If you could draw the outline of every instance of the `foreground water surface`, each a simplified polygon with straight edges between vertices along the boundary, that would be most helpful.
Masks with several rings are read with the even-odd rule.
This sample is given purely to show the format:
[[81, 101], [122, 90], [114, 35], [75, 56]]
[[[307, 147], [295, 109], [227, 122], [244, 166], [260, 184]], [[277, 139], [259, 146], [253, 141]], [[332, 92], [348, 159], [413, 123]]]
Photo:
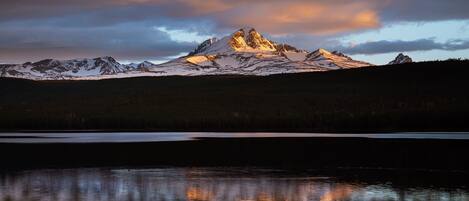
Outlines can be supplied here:
[[[419, 173], [401, 173], [401, 170], [383, 170], [353, 169], [343, 173], [334, 169], [328, 170], [300, 170], [270, 169], [255, 167], [155, 167], [125, 168], [121, 167], [95, 168], [13, 170], [9, 169], [0, 171], [0, 201], [144, 201], [317, 201], [441, 201], [469, 201], [468, 172], [437, 172], [425, 170], [423, 176]], [[88, 132], [84, 133], [0, 133], [0, 142], [5, 146], [32, 147], [43, 146], [47, 147], [61, 144], [33, 144], [37, 143], [79, 143], [77, 144], [62, 144], [68, 147], [72, 145], [84, 145], [103, 142], [112, 145], [118, 145], [118, 149], [109, 152], [116, 155], [118, 160], [122, 160], [121, 156], [136, 151], [130, 148], [121, 153], [121, 144], [114, 144], [118, 142], [136, 142], [193, 141], [202, 138], [280, 138], [314, 138], [318, 137], [337, 138], [410, 139], [450, 139], [457, 142], [469, 140], [469, 133], [404, 133], [382, 134], [323, 134], [301, 133], [119, 133]], [[136, 152], [138, 157], [145, 160], [167, 155], [171, 156], [170, 150], [166, 153], [147, 151], [152, 149], [141, 149], [146, 152]], [[9, 153], [7, 149], [3, 154], [13, 154], [15, 161], [19, 163], [36, 150], [32, 149], [24, 152], [23, 157], [16, 157], [15, 152]], [[70, 161], [78, 160], [74, 157], [67, 157], [70, 152], [56, 153]], [[311, 161], [318, 161], [320, 153], [314, 152], [305, 156], [311, 155]], [[185, 146], [179, 149], [189, 153], [181, 152], [186, 156], [192, 151]], [[372, 162], [381, 155], [372, 157], [363, 155]], [[458, 156], [465, 157], [465, 153], [454, 152]], [[336, 147], [338, 153], [346, 151]], [[0, 170], [4, 166], [0, 157]], [[395, 149], [394, 140], [390, 150]], [[57, 157], [59, 161], [64, 158]], [[43, 159], [39, 158], [37, 164]], [[249, 154], [254, 150], [249, 149]], [[431, 155], [434, 161], [435, 155]], [[107, 150], [97, 150], [102, 152]]]
[[144, 201], [148, 200], [161, 201], [311, 201], [315, 200], [326, 201], [356, 201], [393, 200], [403, 201], [408, 200], [453, 200], [458, 201], [469, 200], [469, 190], [463, 185], [450, 187], [415, 183], [402, 185], [386, 179], [378, 179], [368, 180], [360, 179], [344, 180], [339, 177], [331, 176], [321, 176], [310, 174], [305, 171], [294, 173], [282, 170], [254, 168], [223, 168], [219, 167], [203, 168], [188, 168], [122, 169], [102, 168], [88, 169], [34, 170], [0, 173], [0, 201], [25, 201], [29, 200], [44, 201], [60, 200], [75, 201], [99, 201], [103, 200], [126, 201], [135, 200]]
[[343, 134], [321, 133], [240, 133], [226, 133], [218, 132], [214, 133], [208, 132], [66, 132], [62, 133], [58, 132], [52, 133], [0, 133], [0, 143], [78, 143], [135, 142], [151, 142], [174, 141], [185, 141], [196, 140], [202, 138], [286, 138], [304, 137], [313, 138], [323, 137], [334, 138], [362, 138], [385, 139], [444, 139], [469, 140], [469, 132], [419, 132], [397, 133], [384, 133], [362, 134]]

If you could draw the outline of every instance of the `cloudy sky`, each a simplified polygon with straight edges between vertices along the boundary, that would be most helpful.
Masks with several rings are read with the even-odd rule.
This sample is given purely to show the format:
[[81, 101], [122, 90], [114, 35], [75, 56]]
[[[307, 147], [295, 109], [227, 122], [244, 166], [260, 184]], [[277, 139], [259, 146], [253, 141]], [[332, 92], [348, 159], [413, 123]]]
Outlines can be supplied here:
[[0, 63], [19, 63], [47, 58], [63, 59], [106, 56], [112, 56], [123, 63], [146, 60], [161, 62], [183, 55], [195, 48], [197, 44], [210, 37], [220, 37], [231, 33], [241, 27], [253, 27], [272, 40], [293, 45], [306, 50], [313, 50], [321, 47], [331, 50], [339, 50], [351, 55], [355, 58], [378, 64], [386, 63], [394, 58], [398, 52], [404, 52], [417, 60], [428, 60], [454, 58], [469, 58], [469, 0], [277, 0], [0, 0]]

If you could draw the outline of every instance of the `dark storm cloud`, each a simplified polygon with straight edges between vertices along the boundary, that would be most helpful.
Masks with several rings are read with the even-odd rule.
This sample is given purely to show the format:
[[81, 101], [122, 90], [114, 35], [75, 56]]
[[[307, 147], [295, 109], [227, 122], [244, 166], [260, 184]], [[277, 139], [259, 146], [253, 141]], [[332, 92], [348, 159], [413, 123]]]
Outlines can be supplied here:
[[407, 41], [381, 41], [369, 42], [356, 45], [349, 47], [335, 47], [338, 49], [346, 53], [351, 54], [375, 54], [397, 52], [425, 51], [430, 50], [456, 50], [469, 49], [469, 40], [453, 40], [442, 43], [436, 42], [432, 39], [419, 39], [421, 40]]

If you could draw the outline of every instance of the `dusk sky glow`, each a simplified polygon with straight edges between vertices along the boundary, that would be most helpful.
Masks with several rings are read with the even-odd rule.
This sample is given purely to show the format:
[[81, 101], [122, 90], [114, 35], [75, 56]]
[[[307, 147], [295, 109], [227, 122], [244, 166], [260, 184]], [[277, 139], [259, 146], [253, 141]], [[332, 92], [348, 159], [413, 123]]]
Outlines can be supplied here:
[[181, 56], [192, 50], [201, 42], [211, 37], [222, 37], [244, 26], [253, 27], [275, 42], [286, 43], [311, 51], [321, 47], [330, 50], [340, 50], [356, 59], [367, 61], [376, 64], [384, 64], [391, 60], [400, 52], [404, 52], [417, 61], [453, 58], [469, 58], [469, 1], [465, 0], [442, 1], [438, 0], [275, 0], [260, 0], [256, 1], [240, 0], [234, 1], [222, 0], [0, 0], [0, 63], [20, 63], [48, 58], [63, 59], [105, 56], [112, 56], [124, 63], [147, 60], [159, 63]]

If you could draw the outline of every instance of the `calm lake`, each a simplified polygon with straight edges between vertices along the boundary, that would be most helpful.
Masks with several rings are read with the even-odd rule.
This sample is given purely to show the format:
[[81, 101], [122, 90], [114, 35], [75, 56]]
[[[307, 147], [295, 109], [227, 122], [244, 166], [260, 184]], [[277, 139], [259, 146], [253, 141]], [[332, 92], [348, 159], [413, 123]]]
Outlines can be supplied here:
[[[463, 160], [466, 156], [466, 147], [453, 142], [449, 147], [446, 141], [459, 142], [469, 140], [469, 133], [393, 133], [371, 134], [326, 134], [304, 133], [114, 133], [99, 132], [65, 133], [0, 133], [0, 141], [3, 145], [0, 161], [0, 169], [5, 166], [6, 157], [13, 163], [35, 165], [39, 164], [38, 168], [26, 167], [0, 170], [0, 201], [134, 201], [306, 201], [441, 201], [469, 201], [469, 174], [463, 170], [446, 169], [442, 171], [422, 169], [413, 170], [386, 168], [368, 168], [361, 166], [349, 169], [342, 167], [318, 169], [308, 166], [301, 169], [276, 167], [244, 166], [225, 167], [217, 165], [192, 167], [192, 164], [206, 164], [200, 161], [221, 163], [226, 160], [237, 160], [250, 165], [251, 160], [282, 162], [312, 161], [311, 164], [326, 162], [333, 164], [341, 164], [333, 161], [343, 161], [346, 165], [358, 160], [372, 166], [378, 157], [384, 158], [380, 163], [394, 165], [385, 161], [391, 160], [400, 161], [400, 150], [416, 150], [408, 148], [418, 145], [429, 151], [434, 151], [430, 154], [433, 167], [448, 166], [447, 156], [456, 155], [449, 162]], [[102, 160], [123, 165], [85, 167], [81, 166], [48, 168], [40, 166], [44, 160], [57, 164], [75, 164], [76, 160], [99, 164]], [[367, 147], [362, 153], [355, 144], [371, 139], [379, 139], [381, 144], [376, 147], [361, 143], [376, 151], [370, 154]], [[258, 141], [254, 143], [236, 142], [240, 144], [230, 145], [231, 141], [243, 138], [277, 138], [272, 142]], [[150, 161], [162, 162], [169, 166], [126, 166], [126, 161], [131, 163], [137, 161]], [[425, 152], [414, 153], [405, 152], [401, 155], [414, 159], [420, 159]], [[315, 144], [312, 148], [306, 140], [317, 141], [324, 137], [327, 145]], [[187, 165], [171, 166], [173, 161], [188, 160]], [[212, 140], [202, 143], [204, 138], [225, 138], [225, 141]], [[438, 153], [453, 147], [448, 155]], [[289, 153], [278, 160], [272, 159], [283, 153]], [[427, 139], [437, 139], [430, 142], [419, 143]], [[412, 139], [401, 143], [396, 139]], [[220, 147], [218, 143], [224, 143], [229, 147]], [[456, 162], [455, 167], [466, 167]], [[267, 152], [257, 146], [268, 148]], [[290, 138], [302, 139], [297, 142]], [[281, 143], [289, 139], [291, 143]], [[238, 151], [232, 152], [230, 146]], [[324, 153], [332, 159], [326, 159]], [[438, 144], [439, 140], [446, 143]], [[166, 159], [154, 160], [162, 157]]]
[[0, 174], [0, 201], [25, 201], [29, 200], [42, 201], [62, 200], [71, 201], [130, 201], [134, 200], [145, 201], [263, 201], [360, 201], [390, 200], [405, 201], [409, 200], [435, 201], [439, 200], [464, 201], [469, 200], [469, 192], [467, 187], [454, 185], [450, 187], [422, 183], [416, 184], [409, 179], [409, 184], [404, 184], [383, 178], [379, 180], [367, 180], [360, 177], [346, 180], [333, 176], [320, 176], [306, 172], [292, 172], [272, 169], [250, 168], [222, 168], [218, 167], [206, 168], [187, 168], [125, 169], [85, 169], [39, 170], [21, 171], [5, 174]]

